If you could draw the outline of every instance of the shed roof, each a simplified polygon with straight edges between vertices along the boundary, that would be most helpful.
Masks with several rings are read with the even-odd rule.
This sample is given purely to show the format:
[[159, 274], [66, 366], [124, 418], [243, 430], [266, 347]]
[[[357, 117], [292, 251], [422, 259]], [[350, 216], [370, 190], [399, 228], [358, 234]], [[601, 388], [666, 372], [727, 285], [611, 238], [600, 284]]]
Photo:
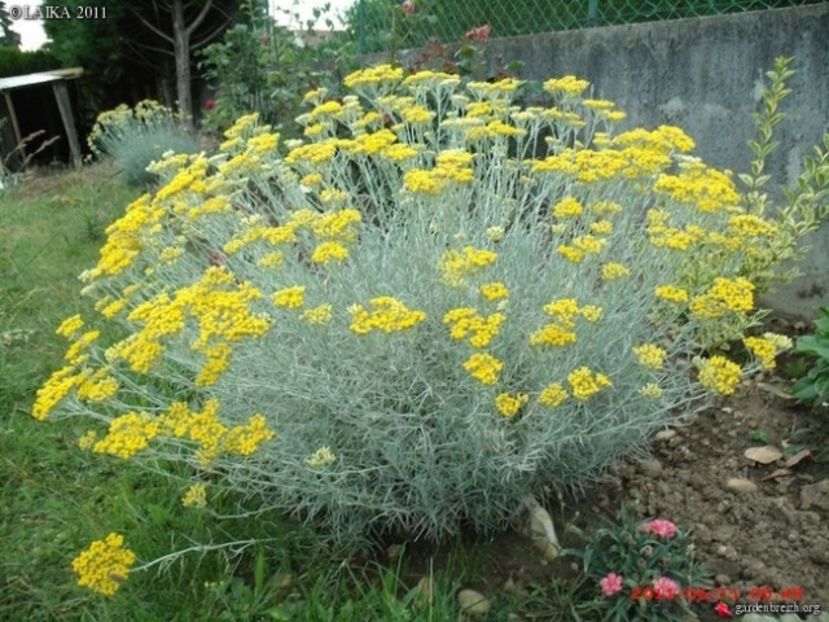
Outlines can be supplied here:
[[83, 73], [83, 68], [79, 67], [73, 68], [59, 69], [43, 72], [34, 73], [23, 75], [0, 78], [0, 92], [7, 91], [42, 84], [64, 80], [79, 78]]

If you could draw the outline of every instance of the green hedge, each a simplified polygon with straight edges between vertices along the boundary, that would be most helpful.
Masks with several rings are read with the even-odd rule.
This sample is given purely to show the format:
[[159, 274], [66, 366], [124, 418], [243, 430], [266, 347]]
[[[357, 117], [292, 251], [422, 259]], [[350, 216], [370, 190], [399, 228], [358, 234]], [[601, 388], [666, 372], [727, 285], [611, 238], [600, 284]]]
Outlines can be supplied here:
[[42, 50], [32, 51], [20, 51], [19, 49], [11, 47], [0, 47], [0, 78], [56, 69], [61, 67], [60, 61], [48, 52]]

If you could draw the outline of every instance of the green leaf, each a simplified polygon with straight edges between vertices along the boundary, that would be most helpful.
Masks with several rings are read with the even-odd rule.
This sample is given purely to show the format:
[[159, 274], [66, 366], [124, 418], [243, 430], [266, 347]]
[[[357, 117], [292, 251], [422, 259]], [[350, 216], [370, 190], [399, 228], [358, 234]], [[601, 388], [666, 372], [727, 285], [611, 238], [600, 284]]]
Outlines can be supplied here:
[[829, 339], [825, 338], [820, 338], [813, 336], [805, 336], [798, 339], [795, 348], [795, 352], [809, 353], [829, 361]]
[[263, 547], [259, 547], [257, 550], [254, 572], [254, 577], [255, 593], [259, 594], [262, 592], [264, 584], [265, 566], [265, 555]]

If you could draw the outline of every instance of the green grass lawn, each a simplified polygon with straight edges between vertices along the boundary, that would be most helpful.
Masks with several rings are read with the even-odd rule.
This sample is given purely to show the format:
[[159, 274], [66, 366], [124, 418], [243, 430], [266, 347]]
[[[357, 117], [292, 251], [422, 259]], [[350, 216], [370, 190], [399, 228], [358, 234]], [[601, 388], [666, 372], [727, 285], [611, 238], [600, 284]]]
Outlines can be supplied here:
[[[107, 226], [139, 192], [123, 184], [110, 168], [95, 166], [76, 172], [34, 178], [0, 195], [0, 475], [0, 620], [307, 620], [311, 621], [422, 620], [457, 620], [456, 593], [459, 588], [476, 580], [476, 571], [485, 565], [460, 547], [449, 566], [435, 575], [432, 605], [416, 606], [416, 592], [399, 581], [407, 572], [400, 561], [388, 567], [367, 562], [348, 566], [314, 548], [311, 533], [275, 519], [271, 523], [258, 519], [255, 525], [213, 520], [207, 513], [180, 507], [181, 490], [171, 480], [110, 457], [79, 451], [76, 441], [85, 430], [74, 422], [36, 422], [29, 414], [35, 391], [46, 377], [60, 365], [66, 343], [53, 332], [62, 318], [88, 309], [89, 303], [79, 299], [78, 273], [94, 264]], [[122, 532], [141, 563], [200, 542], [226, 542], [240, 535], [271, 539], [267, 549], [252, 547], [232, 560], [224, 551], [188, 555], [164, 568], [135, 573], [112, 599], [78, 588], [70, 564], [77, 552], [111, 531]], [[500, 595], [488, 619], [504, 620], [514, 605], [510, 596]]]

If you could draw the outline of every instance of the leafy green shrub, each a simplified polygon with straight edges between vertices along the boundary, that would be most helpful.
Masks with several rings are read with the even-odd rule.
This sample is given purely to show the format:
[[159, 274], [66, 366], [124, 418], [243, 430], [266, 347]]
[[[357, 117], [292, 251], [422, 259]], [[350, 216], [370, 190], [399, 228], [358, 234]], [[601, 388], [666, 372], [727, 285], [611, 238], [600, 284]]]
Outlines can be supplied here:
[[[80, 417], [90, 423], [82, 447], [165, 471], [171, 461], [192, 472], [181, 503], [197, 512], [219, 496], [250, 518], [276, 511], [296, 514], [337, 542], [358, 542], [387, 529], [440, 539], [467, 524], [481, 531], [501, 530], [520, 514], [523, 498], [585, 483], [674, 417], [706, 407], [716, 395], [731, 395], [743, 377], [770, 365], [787, 340], [772, 334], [744, 337], [752, 359], [743, 367], [712, 348], [718, 335], [742, 336], [756, 324], [755, 287], [746, 259], [766, 252], [781, 224], [752, 212], [729, 175], [692, 156], [694, 141], [677, 127], [614, 131], [624, 114], [610, 102], [582, 96], [590, 85], [572, 76], [546, 81], [547, 107], [513, 107], [520, 80], [462, 83], [458, 76], [427, 71], [411, 75], [387, 65], [356, 71], [344, 80], [354, 94], [331, 101], [322, 87], [304, 95], [309, 111], [298, 118], [305, 139], [285, 142], [254, 114], [244, 115], [228, 130], [216, 156], [177, 154], [150, 167], [165, 183], [157, 192], [139, 197], [109, 229], [99, 263], [81, 276], [102, 318], [69, 317], [58, 329], [70, 342], [65, 364], [38, 391], [34, 417]], [[83, 585], [111, 594], [137, 560], [119, 534], [110, 534], [79, 555], [74, 565]], [[98, 325], [117, 326], [124, 339], [104, 339]]]
[[[288, 134], [294, 131], [293, 120], [302, 110], [302, 92], [319, 87], [336, 90], [344, 74], [357, 67], [354, 46], [336, 34], [318, 41], [319, 35], [312, 30], [296, 32], [269, 22], [261, 23], [254, 20], [251, 24], [241, 23], [228, 30], [220, 41], [209, 46], [201, 53], [204, 77], [216, 85], [217, 91], [209, 109], [205, 110], [202, 123], [205, 129], [218, 130], [227, 128], [241, 115], [251, 112], [258, 112], [261, 120]], [[329, 27], [333, 29], [333, 22], [328, 20]], [[310, 41], [304, 43], [303, 36]]]
[[22, 51], [15, 47], [0, 47], [0, 78], [57, 69], [62, 66], [61, 62], [51, 54], [43, 50], [31, 51]]
[[144, 100], [136, 105], [133, 110], [124, 103], [112, 110], [103, 112], [99, 115], [87, 142], [93, 154], [99, 157], [105, 155], [112, 156], [129, 184], [138, 186], [150, 184], [157, 179], [155, 174], [146, 170], [151, 162], [161, 159], [163, 154], [169, 152], [186, 154], [198, 152], [199, 148], [198, 140], [179, 124], [173, 111], [152, 100]]
[[694, 548], [686, 532], [680, 529], [671, 520], [657, 519], [642, 522], [627, 508], [623, 506], [616, 520], [592, 534], [583, 549], [570, 551], [582, 558], [584, 574], [587, 580], [587, 593], [598, 602], [604, 611], [600, 619], [617, 621], [634, 620], [661, 622], [686, 620], [692, 604], [707, 600], [710, 596], [710, 574], [694, 557]]
[[795, 351], [803, 355], [809, 361], [810, 365], [806, 374], [795, 382], [793, 386], [793, 393], [798, 399], [815, 404], [826, 406], [829, 399], [829, 307], [821, 307], [820, 316], [815, 322], [815, 334], [801, 337], [795, 343]]

